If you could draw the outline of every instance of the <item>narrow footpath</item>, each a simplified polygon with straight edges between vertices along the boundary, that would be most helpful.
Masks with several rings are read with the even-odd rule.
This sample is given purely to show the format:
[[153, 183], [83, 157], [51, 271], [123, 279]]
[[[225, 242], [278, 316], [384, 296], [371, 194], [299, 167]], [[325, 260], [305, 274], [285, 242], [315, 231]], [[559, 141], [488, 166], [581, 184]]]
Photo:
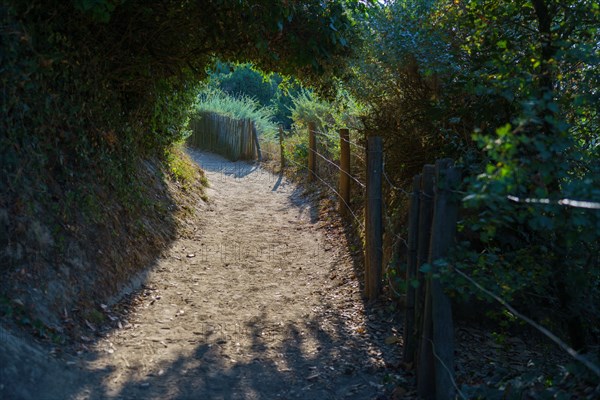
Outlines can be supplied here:
[[148, 271], [141, 290], [128, 297], [128, 318], [119, 320], [119, 328], [110, 331], [92, 345], [91, 351], [69, 366], [79, 384], [65, 389], [64, 398], [85, 399], [388, 399], [392, 387], [402, 382], [398, 367], [399, 335], [392, 324], [386, 322], [381, 310], [366, 311], [350, 254], [342, 234], [330, 232], [300, 188], [254, 164], [228, 161], [216, 155], [190, 150], [191, 155], [205, 171], [210, 183], [208, 204], [194, 234], [176, 240], [166, 256]]

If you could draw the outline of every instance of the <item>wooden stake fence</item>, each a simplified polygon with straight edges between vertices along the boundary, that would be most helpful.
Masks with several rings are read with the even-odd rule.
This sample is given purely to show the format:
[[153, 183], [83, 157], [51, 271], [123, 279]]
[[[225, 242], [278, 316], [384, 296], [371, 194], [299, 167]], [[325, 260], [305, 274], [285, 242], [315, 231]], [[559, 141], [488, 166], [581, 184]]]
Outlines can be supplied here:
[[[454, 241], [458, 210], [458, 204], [452, 193], [460, 182], [460, 173], [453, 165], [452, 160], [444, 159], [433, 165], [425, 165], [421, 173], [413, 178], [409, 211], [408, 254], [406, 277], [406, 299], [403, 361], [415, 364], [418, 396], [425, 399], [450, 400], [456, 396], [454, 376], [454, 330], [451, 305], [439, 277], [438, 261], [446, 256]], [[382, 179], [384, 175], [382, 141], [380, 137], [369, 137], [366, 152], [366, 185], [364, 229], [365, 233], [365, 295], [369, 301], [377, 299], [381, 292], [383, 280], [382, 258], [383, 214]], [[339, 131], [340, 146], [339, 179], [338, 191], [329, 186], [339, 196], [339, 208], [343, 215], [354, 214], [350, 208], [350, 185], [353, 178], [350, 171], [350, 142], [348, 129]], [[327, 162], [334, 163], [317, 152], [317, 138], [314, 124], [309, 124], [308, 180], [318, 179], [330, 186], [317, 175], [316, 154]], [[281, 152], [282, 166], [285, 161]]]
[[[454, 327], [450, 300], [444, 292], [442, 283], [439, 278], [430, 277], [430, 282], [432, 305], [433, 337], [433, 349], [435, 357], [435, 377], [436, 399], [450, 399], [455, 397], [454, 378]], [[430, 256], [429, 262], [434, 268], [433, 272], [440, 272], [435, 270], [435, 262], [446, 257], [454, 241], [458, 212], [458, 203], [452, 200], [452, 192], [458, 185], [460, 181], [460, 172], [453, 165], [452, 159], [446, 159], [436, 162], [436, 179], [437, 185], [435, 193], [434, 214], [432, 228]]]
[[251, 123], [252, 136], [252, 140], [254, 145], [253, 147], [251, 142], [249, 145], [248, 152], [251, 155], [254, 150], [255, 150], [256, 157], [259, 162], [262, 161], [262, 155], [257, 131], [255, 123]]
[[421, 177], [421, 184], [420, 207], [418, 217], [419, 223], [416, 227], [417, 247], [417, 263], [416, 267], [418, 280], [418, 285], [415, 294], [416, 303], [415, 308], [416, 334], [418, 356], [417, 363], [418, 388], [420, 395], [424, 398], [432, 396], [434, 388], [434, 371], [430, 368], [433, 364], [433, 356], [431, 344], [432, 334], [432, 328], [430, 308], [430, 304], [427, 300], [427, 282], [425, 274], [420, 271], [420, 267], [428, 262], [433, 210], [434, 183], [435, 165], [424, 165]]
[[422, 175], [418, 175], [413, 178], [413, 183], [410, 201], [408, 228], [408, 254], [406, 280], [407, 284], [406, 293], [406, 302], [404, 330], [410, 334], [405, 334], [403, 353], [403, 361], [406, 363], [413, 363], [416, 353], [417, 340], [415, 329], [415, 316], [416, 290], [415, 286], [418, 282], [417, 277], [417, 239], [419, 218], [421, 181]]
[[193, 133], [188, 140], [188, 143], [193, 146], [220, 154], [234, 161], [242, 159], [248, 160], [255, 159], [261, 160], [261, 154], [257, 131], [253, 122], [249, 120], [237, 120], [224, 116], [208, 112], [201, 114], [190, 122], [190, 127]]
[[[405, 344], [403, 358], [406, 362], [417, 362], [417, 386], [419, 397], [426, 399], [453, 399], [455, 395], [454, 368], [454, 329], [450, 302], [444, 291], [435, 262], [445, 257], [454, 241], [458, 211], [458, 203], [453, 199], [452, 192], [460, 182], [460, 173], [453, 165], [452, 160], [445, 159], [437, 162], [435, 166], [425, 165], [423, 173], [414, 177], [409, 216], [408, 255], [405, 321]], [[426, 274], [420, 271], [424, 265], [429, 265]]]

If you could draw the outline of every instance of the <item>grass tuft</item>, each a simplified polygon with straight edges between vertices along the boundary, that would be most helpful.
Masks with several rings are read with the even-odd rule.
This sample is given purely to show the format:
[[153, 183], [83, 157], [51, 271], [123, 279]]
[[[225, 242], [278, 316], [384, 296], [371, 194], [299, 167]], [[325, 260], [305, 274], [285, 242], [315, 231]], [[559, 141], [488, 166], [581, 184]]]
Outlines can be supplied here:
[[231, 96], [217, 89], [208, 89], [199, 94], [195, 108], [198, 113], [210, 112], [240, 120], [249, 119], [253, 121], [259, 134], [265, 137], [275, 137], [278, 127], [273, 121], [275, 110], [271, 107], [264, 107], [256, 100], [247, 96]]

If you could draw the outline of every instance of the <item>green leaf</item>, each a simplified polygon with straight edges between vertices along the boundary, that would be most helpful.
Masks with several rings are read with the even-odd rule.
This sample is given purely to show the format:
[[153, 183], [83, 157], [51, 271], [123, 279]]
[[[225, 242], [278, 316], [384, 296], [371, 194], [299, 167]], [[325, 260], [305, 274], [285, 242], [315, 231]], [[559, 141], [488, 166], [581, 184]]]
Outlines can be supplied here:
[[508, 123], [503, 126], [499, 128], [497, 128], [496, 133], [498, 136], [503, 137], [509, 135], [511, 132], [512, 127], [510, 123]]

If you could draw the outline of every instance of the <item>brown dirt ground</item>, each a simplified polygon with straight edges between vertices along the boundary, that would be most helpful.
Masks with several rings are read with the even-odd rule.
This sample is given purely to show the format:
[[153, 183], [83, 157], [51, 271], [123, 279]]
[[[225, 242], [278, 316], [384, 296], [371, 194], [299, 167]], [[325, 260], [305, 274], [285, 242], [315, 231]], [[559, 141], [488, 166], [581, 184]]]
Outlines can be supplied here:
[[[243, 162], [234, 163], [208, 153], [189, 151], [205, 171], [211, 185], [207, 192], [209, 200], [200, 220], [187, 236], [177, 239], [166, 255], [143, 276], [141, 290], [124, 294], [124, 299], [114, 304], [102, 305], [110, 330], [89, 323], [90, 332], [73, 351], [58, 358], [48, 358], [43, 366], [12, 372], [30, 376], [31, 388], [21, 388], [19, 398], [110, 399], [379, 399], [405, 380], [399, 368], [400, 335], [382, 308], [367, 309], [361, 297], [357, 274], [344, 235], [319, 218], [317, 208], [285, 177], [274, 175], [256, 165]], [[14, 356], [27, 364], [25, 353], [41, 358], [42, 349], [16, 351]], [[5, 372], [4, 390], [9, 393], [11, 371]], [[5, 331], [4, 336], [10, 341], [15, 338]]]

